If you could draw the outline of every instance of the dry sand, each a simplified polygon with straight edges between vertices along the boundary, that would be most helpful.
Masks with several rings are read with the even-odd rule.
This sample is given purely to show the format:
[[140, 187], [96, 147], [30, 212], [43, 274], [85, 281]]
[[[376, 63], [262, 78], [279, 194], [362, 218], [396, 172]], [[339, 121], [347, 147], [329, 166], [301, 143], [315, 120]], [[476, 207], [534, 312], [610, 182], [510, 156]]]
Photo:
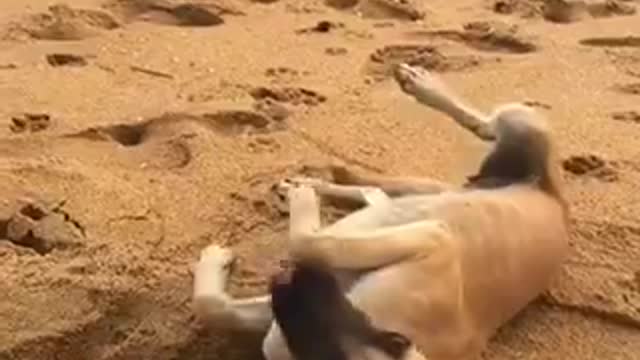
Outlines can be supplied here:
[[430, 176], [457, 183], [473, 170], [488, 147], [438, 113], [425, 109], [401, 93], [388, 76], [389, 65], [402, 60], [437, 71], [463, 95], [486, 111], [499, 102], [528, 100], [548, 116], [559, 139], [573, 209], [572, 256], [552, 289], [497, 335], [486, 354], [486, 359], [640, 360], [640, 15], [634, 14], [637, 2], [548, 3], [546, 15], [539, 0], [437, 0], [394, 3], [383, 0], [262, 0], [204, 0], [191, 4], [150, 0], [66, 0], [57, 6], [47, 0], [0, 1], [0, 359], [129, 359], [258, 359], [258, 340], [201, 329], [190, 314], [191, 264], [203, 247], [212, 241], [233, 246], [240, 258], [231, 289], [236, 296], [264, 292], [265, 280], [283, 258], [287, 213], [270, 188], [279, 178], [296, 173], [321, 174], [328, 161], [339, 161], [371, 171]]

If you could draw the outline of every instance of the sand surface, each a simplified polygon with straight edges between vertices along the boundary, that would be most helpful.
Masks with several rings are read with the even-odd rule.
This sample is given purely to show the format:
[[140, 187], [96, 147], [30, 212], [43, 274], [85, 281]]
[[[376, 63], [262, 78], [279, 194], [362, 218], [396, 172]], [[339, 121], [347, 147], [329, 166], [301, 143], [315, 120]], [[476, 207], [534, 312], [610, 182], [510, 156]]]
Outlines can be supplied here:
[[487, 112], [499, 102], [528, 101], [548, 116], [558, 137], [573, 211], [572, 256], [550, 291], [498, 334], [485, 355], [486, 359], [640, 360], [640, 15], [634, 13], [640, 2], [557, 3], [546, 12], [538, 0], [389, 1], [385, 0], [219, 0], [161, 2], [154, 0], [35, 0], [0, 1], [0, 359], [28, 360], [125, 359], [259, 359], [259, 346], [255, 339], [202, 329], [190, 315], [191, 265], [202, 248], [213, 241], [232, 246], [240, 258], [230, 288], [238, 296], [258, 294], [284, 255], [287, 214], [271, 185], [291, 174], [324, 174], [325, 165], [336, 160], [368, 171], [429, 176], [458, 183], [475, 168], [488, 147], [441, 115], [427, 109], [402, 94], [388, 75], [389, 65], [402, 60], [437, 71], [461, 94]]

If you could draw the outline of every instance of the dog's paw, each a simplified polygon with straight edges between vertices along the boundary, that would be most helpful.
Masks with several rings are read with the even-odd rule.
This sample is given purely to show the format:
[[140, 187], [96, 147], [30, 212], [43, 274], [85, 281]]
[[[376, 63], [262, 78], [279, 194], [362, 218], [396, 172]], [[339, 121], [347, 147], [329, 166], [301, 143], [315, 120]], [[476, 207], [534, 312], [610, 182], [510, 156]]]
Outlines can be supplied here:
[[309, 187], [314, 188], [322, 185], [326, 183], [326, 181], [322, 179], [318, 178], [308, 177], [293, 177], [286, 180], [290, 183], [295, 187]]
[[421, 71], [416, 68], [403, 63], [396, 66], [393, 70], [393, 74], [394, 78], [402, 90], [406, 93], [410, 95], [415, 95], [417, 88], [417, 84], [421, 75]]
[[232, 263], [234, 259], [233, 253], [231, 249], [214, 244], [212, 244], [201, 250], [200, 256], [200, 261], [202, 262], [213, 263], [222, 268], [228, 268]]
[[428, 105], [437, 104], [441, 102], [443, 98], [449, 97], [449, 92], [447, 86], [441, 81], [437, 75], [433, 74], [427, 70], [405, 64], [399, 64], [394, 70], [394, 78], [404, 92], [409, 95], [413, 96], [424, 102]]
[[322, 184], [310, 184], [298, 183], [298, 184], [289, 188], [287, 196], [290, 202], [300, 203], [302, 202], [306, 204], [313, 204], [313, 201], [315, 201], [317, 195], [316, 191], [317, 187], [315, 186], [320, 186]]
[[308, 177], [291, 177], [280, 181], [276, 186], [275, 189], [278, 194], [283, 197], [288, 197], [291, 189], [295, 188], [304, 187], [308, 187], [314, 189], [314, 190], [327, 183], [323, 179]]

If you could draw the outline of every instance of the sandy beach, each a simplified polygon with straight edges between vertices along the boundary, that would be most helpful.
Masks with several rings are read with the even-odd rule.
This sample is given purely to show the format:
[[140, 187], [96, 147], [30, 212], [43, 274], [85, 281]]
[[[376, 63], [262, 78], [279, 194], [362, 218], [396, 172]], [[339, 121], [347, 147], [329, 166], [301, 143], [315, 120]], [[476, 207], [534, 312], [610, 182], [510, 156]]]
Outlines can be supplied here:
[[[202, 328], [191, 314], [192, 265], [201, 249], [212, 242], [232, 247], [238, 258], [229, 289], [236, 296], [260, 294], [286, 254], [287, 209], [272, 187], [282, 178], [297, 174], [327, 177], [327, 164], [338, 162], [377, 173], [429, 176], [460, 184], [474, 170], [489, 147], [448, 119], [403, 94], [388, 72], [395, 63], [406, 62], [436, 72], [459, 94], [486, 112], [501, 103], [525, 100], [548, 118], [558, 142], [571, 209], [571, 257], [549, 290], [495, 336], [483, 357], [490, 360], [640, 360], [640, 11], [640, 2], [615, 0], [429, 0], [165, 0], [0, 0], [0, 360], [135, 360], [260, 359], [260, 339]], [[341, 211], [327, 207], [328, 219]]]

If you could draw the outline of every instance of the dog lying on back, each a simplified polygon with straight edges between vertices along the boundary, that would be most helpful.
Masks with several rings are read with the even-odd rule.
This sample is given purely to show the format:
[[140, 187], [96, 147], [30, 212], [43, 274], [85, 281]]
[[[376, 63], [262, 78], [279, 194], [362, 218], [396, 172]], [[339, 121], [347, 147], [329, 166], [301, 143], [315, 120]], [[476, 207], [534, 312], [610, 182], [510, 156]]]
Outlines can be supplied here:
[[[502, 105], [488, 116], [465, 104], [431, 73], [402, 64], [395, 70], [395, 79], [404, 91], [422, 104], [444, 113], [482, 139], [496, 143], [481, 165], [479, 171], [460, 187], [425, 178], [390, 177], [357, 173], [347, 168], [334, 168], [335, 183], [306, 178], [283, 181], [279, 187], [288, 194], [290, 215], [289, 254], [296, 265], [290, 279], [280, 278], [274, 281], [270, 295], [244, 299], [232, 299], [224, 290], [232, 257], [231, 250], [212, 245], [204, 249], [195, 269], [194, 286], [194, 310], [198, 316], [217, 326], [237, 327], [268, 332], [262, 346], [266, 360], [362, 359], [447, 360], [477, 358], [495, 331], [544, 291], [564, 260], [568, 249], [568, 207], [563, 197], [553, 141], [545, 121], [531, 108], [518, 104]], [[361, 202], [365, 206], [328, 226], [321, 227], [318, 196], [346, 198]]]

